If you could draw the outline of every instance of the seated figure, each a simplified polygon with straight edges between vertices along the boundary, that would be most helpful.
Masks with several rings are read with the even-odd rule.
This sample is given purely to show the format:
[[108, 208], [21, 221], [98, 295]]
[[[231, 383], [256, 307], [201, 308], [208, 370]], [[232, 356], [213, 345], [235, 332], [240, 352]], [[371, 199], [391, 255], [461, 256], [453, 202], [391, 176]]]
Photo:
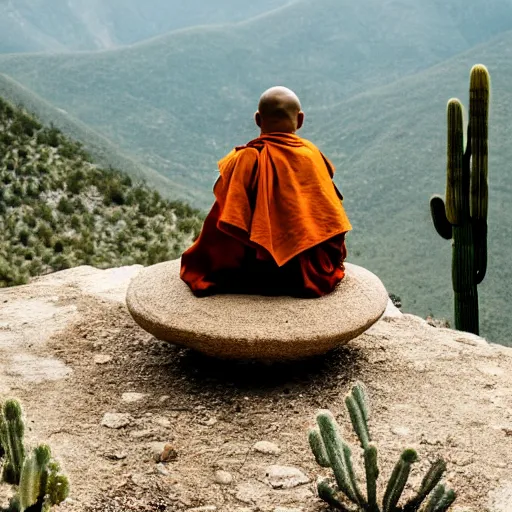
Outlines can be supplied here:
[[345, 233], [352, 229], [342, 204], [343, 197], [333, 182], [334, 167], [314, 144], [295, 135], [305, 121], [300, 102], [294, 92], [284, 87], [272, 87], [261, 96], [255, 120], [262, 133], [259, 137], [233, 150], [219, 162], [220, 175], [214, 187], [215, 202], [205, 221], [200, 235], [193, 245], [182, 255], [180, 275], [197, 297], [220, 293], [250, 293], [268, 295], [288, 295], [302, 297], [318, 297], [330, 293], [344, 277]]

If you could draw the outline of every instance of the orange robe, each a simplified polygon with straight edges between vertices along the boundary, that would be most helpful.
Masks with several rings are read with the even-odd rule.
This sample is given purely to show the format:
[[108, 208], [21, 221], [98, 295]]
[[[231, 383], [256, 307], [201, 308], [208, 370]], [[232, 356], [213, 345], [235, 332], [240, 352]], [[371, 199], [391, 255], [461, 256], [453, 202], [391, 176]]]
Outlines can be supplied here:
[[344, 276], [343, 262], [346, 256], [344, 236], [352, 228], [342, 205], [342, 197], [333, 182], [334, 168], [324, 155], [312, 143], [293, 134], [275, 133], [262, 136], [241, 147], [237, 147], [219, 162], [220, 177], [213, 188], [216, 200], [206, 219], [200, 235], [193, 245], [182, 255], [181, 276], [196, 296], [201, 296], [219, 292], [235, 292], [294, 295], [316, 297], [330, 293]]

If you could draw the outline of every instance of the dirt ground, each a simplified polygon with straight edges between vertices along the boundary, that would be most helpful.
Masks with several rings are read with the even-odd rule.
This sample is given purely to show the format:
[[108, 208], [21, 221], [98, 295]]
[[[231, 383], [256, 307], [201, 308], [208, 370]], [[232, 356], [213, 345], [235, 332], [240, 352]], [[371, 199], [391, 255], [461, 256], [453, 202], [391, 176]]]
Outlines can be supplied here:
[[[317, 409], [328, 408], [336, 415], [346, 438], [356, 447], [343, 404], [346, 393], [354, 381], [361, 380], [367, 385], [372, 403], [371, 431], [379, 450], [381, 492], [402, 448], [416, 447], [421, 457], [412, 474], [411, 486], [417, 486], [430, 462], [441, 454], [448, 462], [447, 482], [458, 492], [457, 510], [512, 512], [512, 349], [487, 344], [474, 336], [432, 327], [410, 315], [382, 320], [366, 334], [326, 356], [288, 364], [233, 363], [210, 359], [182, 348], [155, 340], [134, 323], [122, 301], [132, 270], [114, 282], [108, 272], [81, 268], [47, 277], [28, 286], [0, 291], [0, 398], [15, 396], [22, 402], [27, 419], [29, 443], [48, 442], [70, 477], [72, 486], [70, 499], [58, 509], [64, 511], [166, 511], [287, 512], [317, 512], [329, 510], [315, 495], [315, 477], [329, 473], [316, 465], [306, 439]], [[272, 488], [266, 475], [272, 465], [296, 467], [307, 476], [310, 482], [289, 488]], [[121, 414], [124, 426], [112, 429], [101, 424], [106, 413]], [[276, 444], [280, 453], [261, 454], [252, 447], [261, 440]], [[168, 462], [155, 461], [164, 444], [168, 444]], [[219, 471], [230, 473], [231, 483], [218, 483]], [[0, 496], [5, 500], [9, 489], [3, 487]]]

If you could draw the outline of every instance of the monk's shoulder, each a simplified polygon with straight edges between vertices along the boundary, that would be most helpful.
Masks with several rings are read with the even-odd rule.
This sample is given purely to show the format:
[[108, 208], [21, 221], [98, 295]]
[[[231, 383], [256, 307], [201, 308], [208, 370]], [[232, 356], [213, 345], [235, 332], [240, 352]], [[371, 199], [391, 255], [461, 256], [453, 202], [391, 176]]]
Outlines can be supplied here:
[[320, 149], [312, 142], [306, 139], [302, 138], [301, 139], [301, 140], [304, 146], [312, 151], [316, 153], [321, 153]]
[[306, 139], [302, 139], [304, 147], [308, 148], [319, 161], [323, 161], [332, 179], [335, 172], [335, 168], [333, 164], [315, 144], [310, 141]]
[[243, 147], [238, 147], [234, 149], [223, 158], [219, 161], [219, 165], [232, 164], [240, 164], [244, 163], [249, 164], [254, 164], [258, 159], [259, 152], [256, 148], [250, 147], [245, 146]]

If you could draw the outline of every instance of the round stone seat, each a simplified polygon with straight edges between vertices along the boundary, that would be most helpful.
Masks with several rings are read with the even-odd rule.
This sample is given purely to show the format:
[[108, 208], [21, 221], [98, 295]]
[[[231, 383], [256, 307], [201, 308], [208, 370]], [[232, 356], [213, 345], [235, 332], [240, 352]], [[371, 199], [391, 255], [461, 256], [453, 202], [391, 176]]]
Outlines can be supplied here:
[[279, 360], [297, 359], [324, 353], [362, 334], [382, 316], [388, 303], [388, 294], [379, 278], [364, 268], [346, 263], [346, 276], [333, 293], [323, 297], [303, 299], [284, 296], [235, 295], [221, 294], [197, 299], [179, 276], [180, 259], [145, 267], [130, 283], [127, 294], [127, 306], [135, 321], [145, 330], [159, 339], [191, 348], [211, 356], [234, 359]]

